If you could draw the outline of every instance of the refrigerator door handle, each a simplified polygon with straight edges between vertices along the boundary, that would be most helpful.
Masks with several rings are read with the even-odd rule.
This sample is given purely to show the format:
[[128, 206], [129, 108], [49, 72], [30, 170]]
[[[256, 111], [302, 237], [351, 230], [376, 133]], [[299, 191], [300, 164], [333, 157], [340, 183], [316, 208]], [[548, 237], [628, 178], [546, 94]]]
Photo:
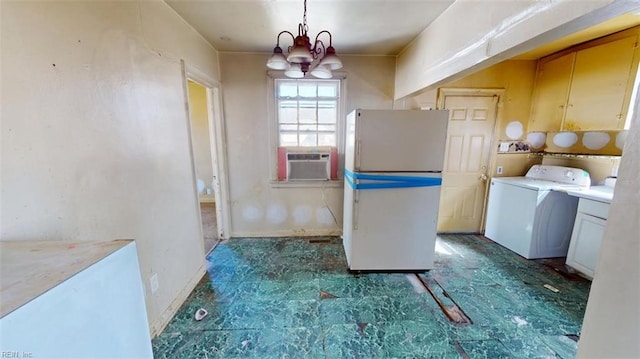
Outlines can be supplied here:
[[354, 167], [355, 171], [359, 171], [360, 169], [360, 160], [361, 146], [361, 142], [360, 140], [356, 140], [355, 143], [355, 162]]
[[352, 216], [352, 221], [353, 229], [356, 230], [358, 229], [358, 210], [359, 196], [359, 192], [358, 190], [354, 190], [354, 197], [353, 201], [354, 201], [353, 205]]

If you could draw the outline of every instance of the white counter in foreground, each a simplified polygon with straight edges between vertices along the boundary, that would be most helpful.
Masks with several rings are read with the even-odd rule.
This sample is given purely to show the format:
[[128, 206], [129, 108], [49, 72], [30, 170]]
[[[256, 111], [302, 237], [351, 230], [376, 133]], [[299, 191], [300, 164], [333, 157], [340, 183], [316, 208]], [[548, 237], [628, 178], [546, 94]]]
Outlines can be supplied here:
[[1, 273], [0, 290], [0, 350], [5, 356], [41, 358], [153, 358], [142, 283], [135, 242], [128, 240], [106, 242], [34, 241], [0, 242]]
[[614, 187], [606, 186], [591, 186], [590, 188], [582, 190], [567, 190], [567, 194], [574, 196], [593, 200], [606, 203], [611, 203], [613, 197], [614, 191]]

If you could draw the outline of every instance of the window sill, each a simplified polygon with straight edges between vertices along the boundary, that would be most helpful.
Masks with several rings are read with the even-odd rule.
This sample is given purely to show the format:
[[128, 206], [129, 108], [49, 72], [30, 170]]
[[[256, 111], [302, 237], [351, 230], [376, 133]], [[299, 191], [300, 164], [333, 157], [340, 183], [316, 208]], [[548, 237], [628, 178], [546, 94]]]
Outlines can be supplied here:
[[329, 180], [331, 181], [323, 180], [309, 180], [287, 181], [283, 181], [271, 180], [270, 184], [272, 188], [341, 188], [344, 186], [344, 182], [341, 180]]

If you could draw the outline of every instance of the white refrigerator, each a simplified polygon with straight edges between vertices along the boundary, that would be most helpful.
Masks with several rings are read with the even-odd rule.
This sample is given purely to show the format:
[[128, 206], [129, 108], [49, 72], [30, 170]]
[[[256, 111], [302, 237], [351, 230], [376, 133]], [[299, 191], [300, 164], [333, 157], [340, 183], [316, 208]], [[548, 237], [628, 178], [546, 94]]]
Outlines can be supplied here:
[[448, 110], [364, 110], [358, 109], [347, 115], [345, 154], [345, 181], [344, 192], [343, 245], [350, 270], [393, 271], [419, 271], [433, 268], [437, 222], [448, 120]]

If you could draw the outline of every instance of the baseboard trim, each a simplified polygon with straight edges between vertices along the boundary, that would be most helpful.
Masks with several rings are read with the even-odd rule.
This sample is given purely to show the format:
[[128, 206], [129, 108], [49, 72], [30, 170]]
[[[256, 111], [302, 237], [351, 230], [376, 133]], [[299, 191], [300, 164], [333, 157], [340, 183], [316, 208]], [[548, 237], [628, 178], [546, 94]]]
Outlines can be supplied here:
[[273, 231], [247, 232], [239, 232], [233, 231], [230, 237], [240, 238], [245, 237], [249, 238], [260, 237], [304, 237], [327, 236], [342, 236], [342, 229], [330, 229], [328, 230], [295, 230]]
[[156, 322], [152, 324], [150, 329], [152, 338], [157, 337], [165, 328], [194, 289], [206, 273], [206, 268], [204, 262], [192, 278], [183, 289], [179, 292], [177, 296], [160, 316], [160, 317]]

